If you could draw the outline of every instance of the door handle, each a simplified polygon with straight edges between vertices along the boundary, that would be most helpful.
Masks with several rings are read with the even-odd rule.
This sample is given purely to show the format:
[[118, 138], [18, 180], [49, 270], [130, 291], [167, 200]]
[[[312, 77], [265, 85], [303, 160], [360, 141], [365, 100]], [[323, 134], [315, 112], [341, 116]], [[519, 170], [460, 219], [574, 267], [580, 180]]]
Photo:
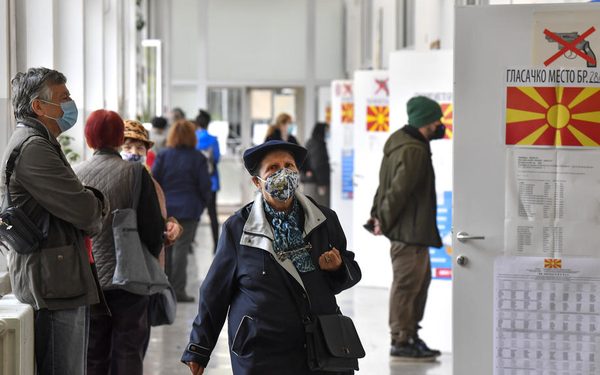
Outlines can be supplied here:
[[469, 240], [484, 240], [486, 236], [482, 236], [470, 235], [468, 233], [464, 232], [458, 232], [456, 237], [458, 241], [463, 242], [463, 243]]

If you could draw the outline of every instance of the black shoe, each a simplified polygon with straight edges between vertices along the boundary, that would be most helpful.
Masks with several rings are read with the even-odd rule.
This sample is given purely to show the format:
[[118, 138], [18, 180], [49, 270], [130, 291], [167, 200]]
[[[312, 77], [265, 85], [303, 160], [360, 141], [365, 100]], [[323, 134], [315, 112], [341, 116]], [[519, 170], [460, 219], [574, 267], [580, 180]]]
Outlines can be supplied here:
[[409, 341], [411, 342], [396, 344], [391, 346], [390, 355], [396, 359], [401, 361], [412, 362], [433, 362], [436, 360], [436, 356], [433, 353], [421, 351], [416, 345], [414, 341]]
[[436, 357], [440, 356], [441, 355], [441, 351], [429, 348], [426, 344], [421, 338], [417, 337], [416, 338], [412, 340], [414, 341], [414, 345], [420, 350], [425, 353], [429, 353]]
[[177, 302], [187, 303], [192, 302], [194, 302], [195, 298], [186, 294], [183, 295], [178, 295], [176, 296], [177, 300]]

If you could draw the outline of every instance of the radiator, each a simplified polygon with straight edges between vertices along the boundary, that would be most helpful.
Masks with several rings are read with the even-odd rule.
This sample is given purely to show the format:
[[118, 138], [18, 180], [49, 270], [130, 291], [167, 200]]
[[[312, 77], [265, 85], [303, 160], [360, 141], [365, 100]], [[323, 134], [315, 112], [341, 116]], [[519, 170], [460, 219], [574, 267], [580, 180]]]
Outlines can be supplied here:
[[33, 309], [28, 305], [22, 304], [15, 299], [13, 295], [6, 295], [0, 299], [0, 375], [34, 375], [34, 316]]

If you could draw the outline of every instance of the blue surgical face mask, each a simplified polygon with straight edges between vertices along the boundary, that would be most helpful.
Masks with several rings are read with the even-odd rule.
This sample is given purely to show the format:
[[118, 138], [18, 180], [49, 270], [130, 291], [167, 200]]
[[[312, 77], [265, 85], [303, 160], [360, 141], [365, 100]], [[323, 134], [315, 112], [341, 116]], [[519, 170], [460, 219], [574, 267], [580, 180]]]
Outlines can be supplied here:
[[287, 130], [288, 134], [295, 136], [297, 135], [297, 125], [293, 123], [292, 123], [288, 125], [288, 129]]
[[121, 151], [120, 154], [123, 160], [128, 161], [134, 162], [138, 162], [142, 164], [145, 164], [146, 160], [146, 156], [144, 156], [134, 153], [127, 152], [125, 151]]
[[51, 119], [55, 120], [63, 133], [68, 130], [74, 126], [77, 120], [78, 114], [76, 103], [72, 100], [58, 104], [49, 101], [41, 100], [46, 103], [56, 106], [60, 106], [64, 114], [59, 118], [55, 118], [45, 115], [44, 116]]
[[264, 180], [257, 176], [257, 178], [265, 183], [265, 190], [269, 195], [278, 200], [284, 202], [293, 196], [295, 191], [298, 187], [299, 183], [299, 173], [287, 168], [282, 168], [268, 177]]

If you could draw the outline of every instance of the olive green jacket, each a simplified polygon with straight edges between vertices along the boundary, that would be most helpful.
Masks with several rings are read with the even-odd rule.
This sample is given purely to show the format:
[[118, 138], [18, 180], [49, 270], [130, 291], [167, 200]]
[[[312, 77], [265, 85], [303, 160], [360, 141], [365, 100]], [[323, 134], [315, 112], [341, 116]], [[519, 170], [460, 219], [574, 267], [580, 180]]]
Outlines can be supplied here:
[[371, 212], [371, 216], [379, 220], [383, 234], [391, 240], [413, 245], [440, 247], [442, 245], [436, 222], [436, 203], [435, 178], [428, 141], [415, 129], [406, 127], [393, 133], [387, 141], [384, 147], [384, 154], [380, 169], [379, 186], [375, 195]]
[[23, 145], [10, 181], [10, 192], [14, 204], [22, 207], [26, 214], [47, 234], [38, 251], [28, 254], [8, 253], [8, 263], [13, 292], [19, 301], [30, 305], [37, 310], [45, 308], [52, 310], [67, 309], [98, 303], [101, 296], [94, 273], [89, 261], [84, 236], [99, 232], [102, 226], [102, 220], [108, 209], [100, 192], [83, 186], [71, 168], [57, 141], [40, 122], [32, 118], [21, 119], [9, 142], [2, 158], [2, 172], [0, 176], [0, 194], [4, 200], [6, 196], [4, 171], [8, 157], [16, 146], [28, 138]]

